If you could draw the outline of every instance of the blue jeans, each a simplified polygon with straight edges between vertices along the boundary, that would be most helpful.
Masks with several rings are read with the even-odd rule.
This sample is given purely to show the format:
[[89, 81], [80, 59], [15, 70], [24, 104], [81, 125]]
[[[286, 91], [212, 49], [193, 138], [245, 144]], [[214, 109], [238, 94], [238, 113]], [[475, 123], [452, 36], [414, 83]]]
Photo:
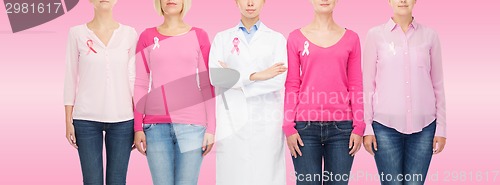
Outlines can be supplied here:
[[78, 150], [82, 171], [84, 185], [103, 185], [104, 180], [103, 173], [103, 131], [106, 132], [104, 139], [106, 148], [106, 185], [125, 185], [130, 155], [134, 139], [133, 120], [115, 123], [104, 123], [92, 121], [80, 120], [73, 120], [73, 124], [75, 129], [76, 142], [78, 146]]
[[197, 185], [199, 173], [201, 167], [203, 150], [201, 149], [206, 127], [190, 124], [172, 124], [163, 123], [159, 124], [144, 124], [144, 130], [146, 137], [147, 148], [146, 148], [148, 164], [150, 169], [154, 185]]
[[387, 127], [375, 121], [372, 124], [378, 147], [378, 151], [375, 151], [375, 158], [380, 177], [381, 185], [423, 185], [426, 177], [433, 153], [433, 140], [435, 135], [436, 125], [435, 121], [425, 128], [420, 132], [412, 134], [403, 134], [392, 128]]
[[[297, 121], [295, 126], [305, 146], [298, 145], [303, 155], [296, 158], [292, 157], [296, 174], [296, 181], [297, 185], [319, 185], [323, 184], [327, 185], [340, 184], [348, 184], [349, 176], [353, 162], [354, 157], [349, 155], [349, 142], [351, 133], [353, 129], [352, 121], [338, 121], [316, 122], [309, 122]], [[322, 167], [324, 161], [324, 171]]]

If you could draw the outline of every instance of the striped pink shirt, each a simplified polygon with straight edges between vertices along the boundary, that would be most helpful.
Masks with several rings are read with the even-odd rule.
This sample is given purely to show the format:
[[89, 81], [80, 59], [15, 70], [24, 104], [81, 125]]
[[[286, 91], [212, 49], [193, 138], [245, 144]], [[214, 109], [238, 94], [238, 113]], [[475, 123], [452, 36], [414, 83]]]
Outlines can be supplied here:
[[142, 131], [142, 124], [167, 123], [192, 124], [206, 126], [208, 133], [215, 133], [215, 104], [213, 88], [210, 83], [208, 72], [208, 57], [210, 50], [210, 42], [207, 34], [204, 30], [194, 27], [187, 33], [175, 36], [167, 36], [163, 35], [154, 27], [145, 30], [141, 35], [137, 44], [136, 65], [136, 76], [134, 96], [134, 100], [136, 108], [134, 115], [135, 120], [134, 131]]
[[347, 30], [340, 40], [335, 44], [326, 48], [315, 45], [306, 38], [298, 28], [289, 35], [287, 46], [288, 54], [288, 73], [285, 88], [285, 116], [283, 126], [283, 130], [287, 136], [297, 133], [294, 121], [336, 121], [353, 120], [353, 133], [362, 136], [366, 125], [363, 121], [363, 105], [360, 40], [357, 34], [351, 30]]
[[443, 80], [443, 72], [440, 43], [437, 32], [413, 21], [406, 33], [391, 19], [386, 23], [371, 29], [368, 34], [363, 56], [364, 91], [367, 96], [365, 106], [365, 120], [368, 125], [366, 135], [373, 135], [372, 121], [376, 121], [386, 126], [393, 128], [402, 133], [409, 134], [418, 132], [435, 120], [437, 123], [436, 136], [446, 137], [445, 98]]

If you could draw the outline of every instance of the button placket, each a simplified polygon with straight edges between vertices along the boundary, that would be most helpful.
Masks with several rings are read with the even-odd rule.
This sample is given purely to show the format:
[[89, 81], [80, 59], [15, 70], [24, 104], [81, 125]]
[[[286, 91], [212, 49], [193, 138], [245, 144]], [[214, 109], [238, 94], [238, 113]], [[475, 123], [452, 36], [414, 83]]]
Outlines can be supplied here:
[[411, 88], [411, 58], [409, 54], [409, 35], [411, 34], [403, 34], [402, 37], [403, 41], [403, 45], [405, 72], [405, 90], [406, 116], [406, 120], [407, 128], [411, 128], [413, 111], [412, 109]]

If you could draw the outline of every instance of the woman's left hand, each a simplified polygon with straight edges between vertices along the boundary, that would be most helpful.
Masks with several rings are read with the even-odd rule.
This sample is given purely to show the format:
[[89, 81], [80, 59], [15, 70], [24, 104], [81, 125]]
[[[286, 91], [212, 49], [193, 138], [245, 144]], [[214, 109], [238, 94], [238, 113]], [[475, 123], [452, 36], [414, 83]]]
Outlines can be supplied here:
[[205, 133], [202, 147], [203, 152], [203, 156], [206, 156], [211, 150], [214, 144], [214, 135], [209, 133]]
[[443, 151], [444, 148], [446, 144], [446, 138], [437, 136], [434, 137], [433, 146], [433, 152], [434, 154], [438, 154]]
[[356, 134], [354, 134], [352, 133], [350, 137], [349, 148], [350, 149], [349, 155], [354, 156], [360, 150], [362, 141], [362, 137]]

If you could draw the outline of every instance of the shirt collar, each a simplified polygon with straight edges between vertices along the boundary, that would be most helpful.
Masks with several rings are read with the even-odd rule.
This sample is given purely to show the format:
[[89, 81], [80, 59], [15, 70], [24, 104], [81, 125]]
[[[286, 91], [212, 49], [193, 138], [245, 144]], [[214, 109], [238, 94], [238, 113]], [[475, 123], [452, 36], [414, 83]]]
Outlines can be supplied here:
[[[385, 29], [390, 32], [394, 31], [399, 25], [396, 24], [392, 18], [390, 18], [388, 22], [386, 24]], [[415, 29], [418, 29], [418, 25], [414, 18], [413, 19], [411, 23], [410, 26], [411, 27]]]
[[[258, 21], [250, 28], [253, 29], [251, 28], [255, 29], [256, 32], [260, 27], [261, 26], [261, 22], [260, 20]], [[245, 26], [243, 24], [241, 20], [240, 21], [238, 25], [238, 28], [244, 31], [250, 32], [250, 30], [247, 31]]]

